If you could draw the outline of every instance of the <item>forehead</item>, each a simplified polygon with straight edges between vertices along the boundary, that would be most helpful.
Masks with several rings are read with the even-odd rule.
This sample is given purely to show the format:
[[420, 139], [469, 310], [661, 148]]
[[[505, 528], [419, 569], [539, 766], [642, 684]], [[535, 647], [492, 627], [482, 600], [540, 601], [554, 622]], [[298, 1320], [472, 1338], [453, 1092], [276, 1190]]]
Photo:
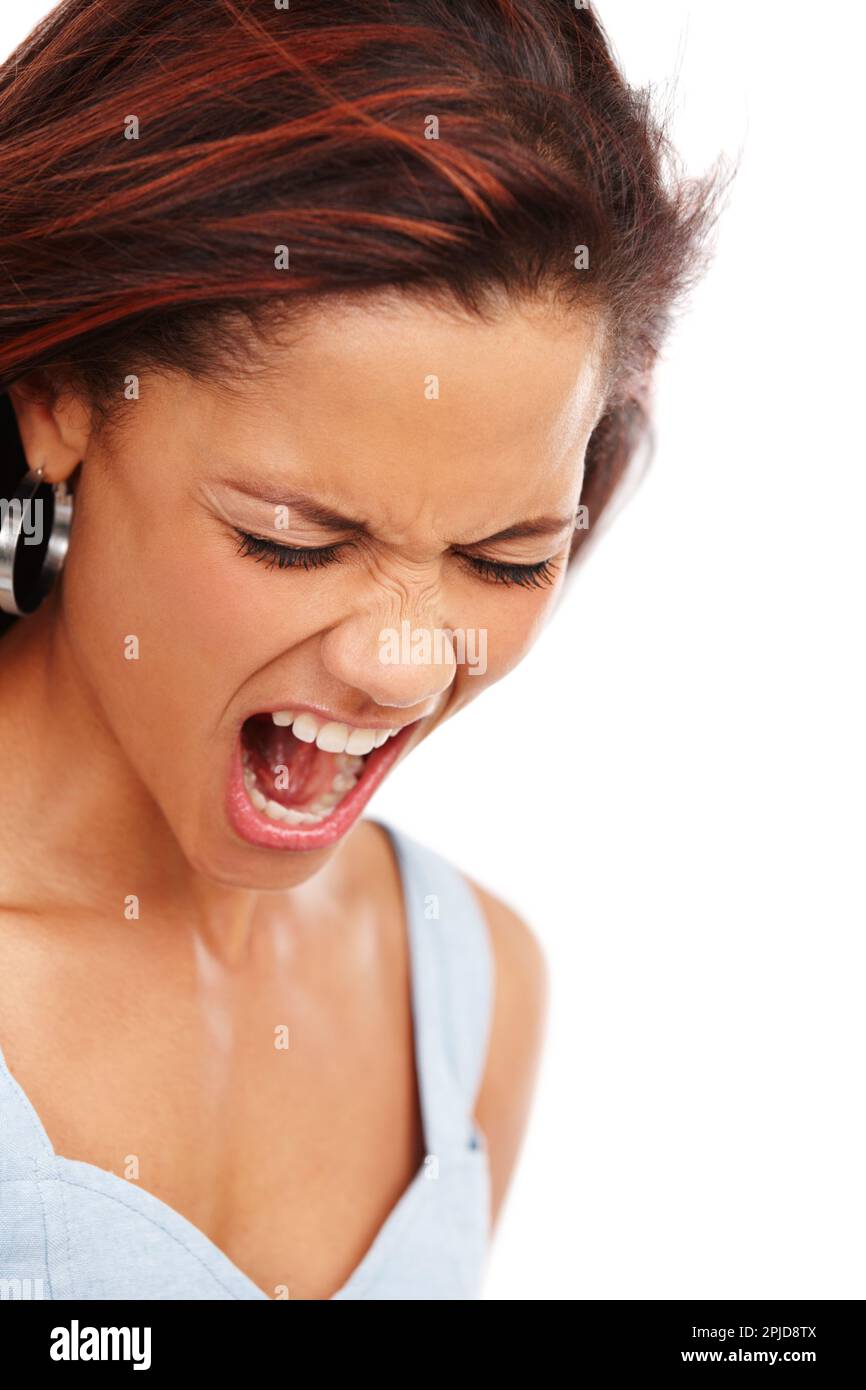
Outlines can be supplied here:
[[264, 368], [232, 403], [230, 420], [218, 420], [219, 434], [264, 480], [309, 482], [312, 472], [318, 492], [357, 506], [373, 488], [380, 508], [383, 493], [392, 495], [394, 508], [417, 492], [433, 507], [481, 488], [494, 500], [498, 494], [518, 505], [579, 488], [583, 450], [604, 403], [604, 326], [599, 316], [572, 309], [567, 313], [544, 302], [502, 306], [490, 320], [434, 308], [406, 297], [326, 304], [283, 335], [278, 332], [262, 354]]

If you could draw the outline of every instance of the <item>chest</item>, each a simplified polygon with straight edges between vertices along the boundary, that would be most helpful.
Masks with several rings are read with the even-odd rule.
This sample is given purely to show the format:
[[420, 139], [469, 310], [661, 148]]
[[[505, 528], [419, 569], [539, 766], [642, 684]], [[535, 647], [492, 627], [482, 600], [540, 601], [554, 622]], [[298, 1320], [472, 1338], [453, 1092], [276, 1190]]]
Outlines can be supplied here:
[[349, 961], [329, 970], [330, 983], [267, 978], [222, 991], [218, 1000], [169, 985], [129, 966], [115, 971], [108, 962], [84, 975], [70, 962], [57, 973], [19, 945], [14, 974], [0, 965], [0, 1040], [8, 1067], [32, 1104], [57, 1154], [105, 1169], [151, 1193], [197, 1227], [270, 1297], [285, 1289], [291, 1299], [328, 1298], [357, 1267], [387, 1217], [424, 1162], [424, 1150], [407, 975], [404, 969], [365, 971]]

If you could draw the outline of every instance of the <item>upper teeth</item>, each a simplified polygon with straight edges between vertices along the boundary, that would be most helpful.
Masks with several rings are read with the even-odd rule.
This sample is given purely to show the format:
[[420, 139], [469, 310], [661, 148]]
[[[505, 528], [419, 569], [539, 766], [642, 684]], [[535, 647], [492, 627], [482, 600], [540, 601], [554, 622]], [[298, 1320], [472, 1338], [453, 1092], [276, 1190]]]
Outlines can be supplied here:
[[289, 710], [281, 710], [271, 713], [274, 724], [283, 727], [291, 726], [295, 737], [304, 742], [314, 743], [324, 751], [362, 756], [383, 745], [388, 738], [393, 736], [400, 730], [392, 729], [374, 729], [356, 728], [340, 722], [321, 720], [309, 712], [295, 713]]

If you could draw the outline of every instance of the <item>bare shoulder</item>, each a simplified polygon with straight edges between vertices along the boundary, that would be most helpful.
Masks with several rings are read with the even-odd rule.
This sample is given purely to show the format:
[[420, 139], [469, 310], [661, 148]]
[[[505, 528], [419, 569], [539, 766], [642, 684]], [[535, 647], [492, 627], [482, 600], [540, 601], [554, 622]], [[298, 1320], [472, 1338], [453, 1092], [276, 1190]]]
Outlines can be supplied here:
[[548, 967], [542, 948], [533, 930], [512, 908], [466, 875], [466, 880], [479, 902], [488, 926], [495, 968], [494, 1005], [490, 1041], [484, 1074], [476, 1104], [475, 1117], [487, 1140], [490, 1162], [492, 1194], [492, 1219], [496, 1220], [509, 1185], [527, 1127], [543, 1047], [548, 1005]]

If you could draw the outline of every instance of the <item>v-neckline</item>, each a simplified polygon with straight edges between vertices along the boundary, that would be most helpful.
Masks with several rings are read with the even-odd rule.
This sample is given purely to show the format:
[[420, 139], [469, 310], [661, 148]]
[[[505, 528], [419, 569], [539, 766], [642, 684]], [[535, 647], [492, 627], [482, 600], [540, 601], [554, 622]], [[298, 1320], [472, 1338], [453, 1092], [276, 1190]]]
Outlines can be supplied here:
[[[47, 1161], [71, 1176], [62, 1179], [76, 1185], [108, 1189], [108, 1194], [166, 1228], [201, 1259], [219, 1283], [221, 1274], [240, 1289], [236, 1297], [275, 1302], [220, 1246], [189, 1218], [154, 1193], [98, 1165], [57, 1153], [34, 1105], [9, 1068], [0, 1041], [0, 1079], [7, 1077], [16, 1091], [44, 1145]], [[414, 924], [404, 851], [397, 830], [383, 821], [377, 821], [388, 839], [398, 870], [409, 964], [409, 986], [414, 1066], [425, 1156], [432, 1152], [428, 1099], [425, 1085], [424, 1032], [419, 1015], [421, 995]], [[426, 1158], [390, 1210], [361, 1259], [340, 1287], [323, 1302], [352, 1297], [355, 1288], [365, 1281], [369, 1270], [383, 1258], [390, 1240], [403, 1224], [404, 1213], [419, 1200], [426, 1174]], [[87, 1176], [88, 1181], [75, 1184], [75, 1175]]]

